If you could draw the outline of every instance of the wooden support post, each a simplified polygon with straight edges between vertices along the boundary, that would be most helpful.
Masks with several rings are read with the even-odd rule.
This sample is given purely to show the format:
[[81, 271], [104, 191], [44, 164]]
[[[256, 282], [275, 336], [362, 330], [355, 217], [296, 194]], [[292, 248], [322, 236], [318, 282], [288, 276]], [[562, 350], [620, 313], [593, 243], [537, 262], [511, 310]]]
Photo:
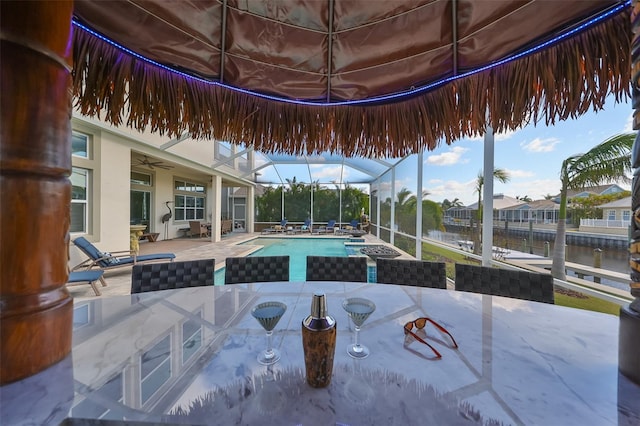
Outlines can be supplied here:
[[0, 383], [5, 384], [37, 373], [65, 358], [71, 351], [73, 301], [66, 289], [69, 234], [71, 185], [68, 177], [71, 171], [71, 68], [72, 62], [71, 23], [73, 1], [0, 1], [1, 36], [0, 55], [1, 85], [0, 193], [2, 197], [0, 223], [1, 242], [0, 247], [0, 354]]
[[[622, 306], [620, 312], [619, 343], [619, 371], [634, 382], [640, 384], [640, 247], [640, 134], [636, 132], [636, 137], [632, 150], [631, 160], [633, 173], [631, 209], [633, 213], [633, 217], [630, 227], [630, 253], [631, 277], [630, 291], [634, 299], [628, 306]], [[631, 55], [632, 83], [632, 103], [634, 110], [633, 129], [637, 131], [640, 127], [640, 1], [634, 0], [632, 4], [631, 22], [632, 30]]]

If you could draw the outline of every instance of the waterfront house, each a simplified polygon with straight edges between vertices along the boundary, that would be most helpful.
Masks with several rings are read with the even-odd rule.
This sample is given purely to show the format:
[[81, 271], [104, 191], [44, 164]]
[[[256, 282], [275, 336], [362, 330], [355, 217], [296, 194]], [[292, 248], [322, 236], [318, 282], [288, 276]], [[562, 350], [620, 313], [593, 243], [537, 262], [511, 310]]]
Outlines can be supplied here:
[[625, 235], [628, 233], [628, 229], [632, 215], [631, 206], [631, 197], [626, 197], [598, 206], [602, 212], [602, 219], [581, 219], [579, 230], [583, 232], [602, 233]]

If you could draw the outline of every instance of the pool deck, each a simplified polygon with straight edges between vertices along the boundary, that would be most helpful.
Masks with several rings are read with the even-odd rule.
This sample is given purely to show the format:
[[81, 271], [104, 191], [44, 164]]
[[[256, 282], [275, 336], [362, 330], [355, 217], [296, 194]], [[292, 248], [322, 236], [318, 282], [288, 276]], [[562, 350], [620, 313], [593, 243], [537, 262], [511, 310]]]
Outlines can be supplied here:
[[[170, 240], [159, 240], [155, 242], [140, 241], [140, 254], [149, 254], [165, 252], [170, 252], [176, 255], [176, 261], [180, 261], [212, 258], [216, 259], [216, 270], [224, 267], [226, 258], [246, 256], [262, 246], [256, 245], [238, 245], [238, 244], [258, 237], [277, 238], [345, 238], [345, 236], [321, 235], [311, 235], [307, 234], [299, 235], [273, 234], [266, 235], [257, 233], [232, 233], [224, 236], [220, 242], [216, 243], [212, 242], [207, 238], [181, 238]], [[105, 272], [105, 279], [108, 285], [104, 287], [97, 283], [103, 296], [96, 296], [89, 285], [78, 285], [67, 288], [74, 299], [82, 299], [130, 294], [131, 280], [131, 267], [124, 267]], [[373, 244], [390, 245], [370, 234], [358, 238], [365, 238], [365, 244]], [[411, 256], [394, 247], [394, 249], [402, 253], [402, 258], [412, 258]]]

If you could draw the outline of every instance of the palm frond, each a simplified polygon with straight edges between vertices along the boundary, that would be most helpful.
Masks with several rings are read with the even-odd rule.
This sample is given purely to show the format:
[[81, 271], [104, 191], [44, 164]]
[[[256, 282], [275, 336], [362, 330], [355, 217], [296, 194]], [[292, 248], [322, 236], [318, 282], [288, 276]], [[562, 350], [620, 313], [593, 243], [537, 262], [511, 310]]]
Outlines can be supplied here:
[[597, 145], [587, 152], [569, 157], [563, 163], [563, 173], [567, 178], [567, 188], [576, 189], [613, 182], [629, 182], [631, 170], [631, 151], [635, 136], [632, 132], [614, 136]]

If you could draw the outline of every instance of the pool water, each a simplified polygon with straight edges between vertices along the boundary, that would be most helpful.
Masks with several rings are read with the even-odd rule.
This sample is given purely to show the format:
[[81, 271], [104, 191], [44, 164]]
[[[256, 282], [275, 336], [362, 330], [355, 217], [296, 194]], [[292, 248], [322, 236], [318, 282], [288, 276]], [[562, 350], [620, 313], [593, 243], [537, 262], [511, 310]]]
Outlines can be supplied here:
[[[261, 256], [275, 256], [290, 255], [290, 281], [304, 281], [306, 278], [306, 258], [308, 255], [323, 256], [331, 256], [346, 257], [350, 255], [361, 255], [359, 249], [344, 244], [349, 239], [295, 238], [257, 238], [242, 244], [259, 245], [263, 246], [263, 248], [251, 254], [250, 257]], [[215, 273], [215, 285], [224, 285], [224, 267]], [[375, 282], [375, 267], [370, 266], [368, 269], [368, 282]]]

